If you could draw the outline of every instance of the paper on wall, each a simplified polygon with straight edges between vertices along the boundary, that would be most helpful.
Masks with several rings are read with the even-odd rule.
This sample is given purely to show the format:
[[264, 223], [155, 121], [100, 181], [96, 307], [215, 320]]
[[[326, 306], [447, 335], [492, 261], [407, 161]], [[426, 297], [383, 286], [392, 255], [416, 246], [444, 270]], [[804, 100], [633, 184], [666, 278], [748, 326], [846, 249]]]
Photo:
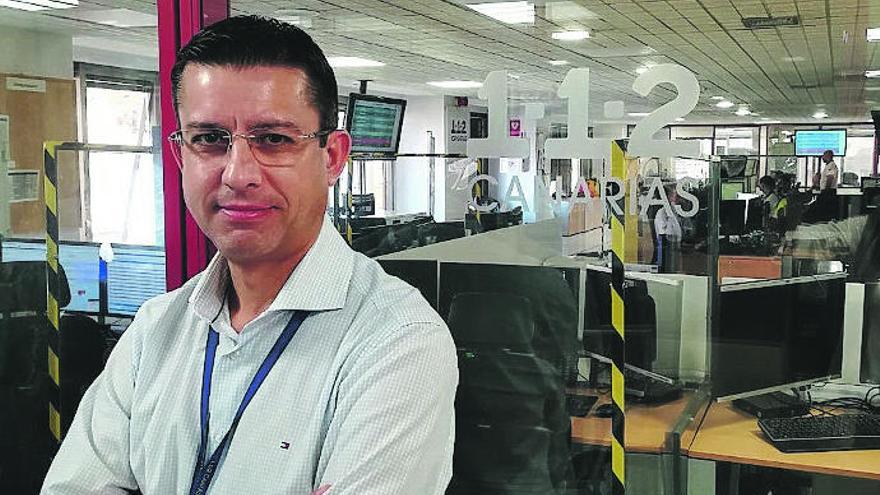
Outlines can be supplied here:
[[14, 203], [34, 201], [39, 200], [39, 186], [40, 172], [37, 170], [8, 170], [7, 173], [9, 188], [9, 203]]

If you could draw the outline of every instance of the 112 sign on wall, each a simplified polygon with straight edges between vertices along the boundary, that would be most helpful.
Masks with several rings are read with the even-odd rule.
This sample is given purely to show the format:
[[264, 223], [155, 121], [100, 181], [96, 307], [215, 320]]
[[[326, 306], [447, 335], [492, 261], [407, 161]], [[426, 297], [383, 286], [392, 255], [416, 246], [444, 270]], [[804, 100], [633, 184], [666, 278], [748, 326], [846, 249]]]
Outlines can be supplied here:
[[[679, 65], [663, 64], [652, 67], [638, 77], [633, 84], [633, 90], [641, 96], [648, 96], [655, 87], [661, 84], [671, 84], [677, 92], [676, 98], [656, 109], [635, 126], [629, 139], [627, 153], [632, 156], [666, 158], [677, 156], [684, 157], [700, 157], [700, 147], [697, 141], [654, 140], [653, 135], [676, 119], [687, 115], [695, 108], [699, 100], [700, 88], [694, 73]], [[610, 159], [611, 139], [588, 138], [590, 74], [590, 68], [576, 68], [569, 71], [560, 86], [557, 95], [568, 102], [568, 136], [564, 138], [551, 138], [546, 140], [544, 146], [544, 157], [550, 159]], [[508, 92], [506, 71], [492, 71], [478, 92], [479, 97], [488, 101], [489, 124], [487, 138], [469, 140], [467, 144], [467, 155], [473, 158], [527, 158], [529, 154], [529, 141], [508, 131]]]

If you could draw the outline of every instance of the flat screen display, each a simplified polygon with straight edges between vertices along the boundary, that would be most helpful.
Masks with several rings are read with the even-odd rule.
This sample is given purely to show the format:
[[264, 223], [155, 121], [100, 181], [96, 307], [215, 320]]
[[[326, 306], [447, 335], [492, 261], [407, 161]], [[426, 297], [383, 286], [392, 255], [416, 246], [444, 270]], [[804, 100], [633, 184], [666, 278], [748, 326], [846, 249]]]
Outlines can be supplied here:
[[845, 289], [845, 274], [835, 275], [829, 275], [736, 284], [722, 287], [719, 308], [719, 327], [712, 340], [711, 366], [713, 395], [720, 398], [775, 389], [779, 390], [790, 384], [813, 381], [839, 375], [841, 370]]
[[405, 100], [388, 98], [352, 93], [349, 97], [346, 125], [346, 129], [352, 137], [352, 156], [361, 155], [390, 157], [396, 154], [398, 150], [406, 102]]
[[842, 156], [846, 154], [846, 130], [797, 130], [795, 136], [795, 146], [796, 150], [795, 154], [799, 156], [820, 156], [827, 150], [831, 150], [835, 156]]

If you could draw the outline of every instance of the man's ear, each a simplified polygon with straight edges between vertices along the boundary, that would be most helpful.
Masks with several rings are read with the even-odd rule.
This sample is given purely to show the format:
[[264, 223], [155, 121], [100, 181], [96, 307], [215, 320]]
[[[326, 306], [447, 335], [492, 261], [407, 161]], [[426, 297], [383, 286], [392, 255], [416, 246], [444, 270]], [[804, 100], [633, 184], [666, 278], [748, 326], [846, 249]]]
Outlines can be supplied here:
[[351, 136], [344, 130], [336, 130], [327, 136], [327, 143], [325, 147], [328, 154], [327, 170], [328, 176], [328, 187], [334, 185], [345, 168], [351, 147]]

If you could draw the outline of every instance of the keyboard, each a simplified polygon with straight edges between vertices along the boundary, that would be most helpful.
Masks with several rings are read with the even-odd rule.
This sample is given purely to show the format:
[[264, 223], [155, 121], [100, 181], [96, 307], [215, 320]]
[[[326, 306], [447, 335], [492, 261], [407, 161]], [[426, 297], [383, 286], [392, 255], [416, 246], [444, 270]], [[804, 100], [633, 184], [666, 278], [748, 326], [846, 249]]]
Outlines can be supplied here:
[[824, 416], [811, 416], [788, 418], [767, 418], [758, 420], [758, 425], [772, 444], [782, 452], [807, 452], [880, 449], [880, 415], [852, 414], [850, 415]]
[[587, 415], [597, 401], [599, 397], [588, 395], [577, 395], [573, 394], [571, 395], [566, 395], [566, 408], [570, 416], [574, 416], [583, 417]]

